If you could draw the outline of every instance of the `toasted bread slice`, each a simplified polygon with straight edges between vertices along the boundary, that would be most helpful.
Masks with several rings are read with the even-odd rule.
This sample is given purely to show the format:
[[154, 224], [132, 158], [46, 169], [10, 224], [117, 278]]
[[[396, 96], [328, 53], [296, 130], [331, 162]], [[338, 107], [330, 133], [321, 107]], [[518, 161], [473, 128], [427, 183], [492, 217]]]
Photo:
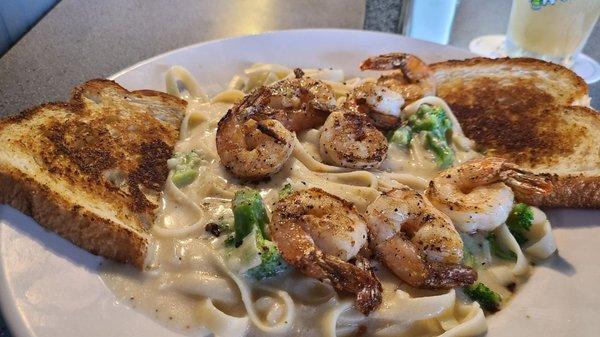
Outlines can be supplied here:
[[30, 215], [42, 225], [92, 253], [142, 268], [149, 243], [148, 227], [152, 224], [159, 194], [168, 173], [167, 160], [171, 157], [178, 135], [179, 124], [184, 114], [186, 102], [167, 94], [146, 90], [129, 92], [114, 82], [106, 80], [91, 80], [74, 89], [69, 103], [52, 103], [29, 109], [19, 115], [0, 120], [0, 203], [5, 203]]
[[475, 141], [485, 154], [503, 157], [537, 173], [548, 173], [555, 184], [554, 192], [545, 196], [519, 196], [523, 201], [537, 205], [553, 207], [600, 207], [600, 136], [597, 132], [600, 128], [600, 114], [589, 108], [575, 105], [589, 105], [586, 83], [571, 71], [561, 66], [534, 59], [496, 59], [476, 58], [463, 61], [448, 61], [431, 65], [438, 85], [437, 94], [449, 104], [467, 136]]

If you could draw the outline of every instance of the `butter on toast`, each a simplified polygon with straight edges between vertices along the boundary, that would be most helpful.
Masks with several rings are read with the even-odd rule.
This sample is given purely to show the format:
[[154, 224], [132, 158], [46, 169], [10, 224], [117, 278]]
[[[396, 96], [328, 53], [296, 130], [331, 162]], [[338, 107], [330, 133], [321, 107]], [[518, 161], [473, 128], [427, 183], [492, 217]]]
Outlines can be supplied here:
[[537, 205], [552, 207], [571, 207], [600, 208], [600, 114], [590, 108], [574, 105], [588, 105], [587, 86], [583, 80], [567, 68], [535, 59], [519, 58], [487, 59], [483, 57], [461, 61], [449, 61], [431, 64], [438, 86], [437, 95], [446, 101], [452, 109], [467, 136], [475, 141], [484, 154], [504, 157], [533, 172], [549, 174], [555, 185], [553, 192], [545, 196], [518, 196], [522, 201]]
[[167, 160], [171, 157], [174, 145], [178, 139], [180, 121], [184, 114], [186, 102], [164, 93], [146, 90], [129, 92], [112, 81], [100, 79], [89, 81], [75, 88], [68, 103], [50, 103], [41, 105], [0, 121], [0, 203], [5, 203], [31, 216], [40, 224], [92, 253], [142, 268], [149, 243], [148, 230], [153, 221], [159, 195], [168, 174]]

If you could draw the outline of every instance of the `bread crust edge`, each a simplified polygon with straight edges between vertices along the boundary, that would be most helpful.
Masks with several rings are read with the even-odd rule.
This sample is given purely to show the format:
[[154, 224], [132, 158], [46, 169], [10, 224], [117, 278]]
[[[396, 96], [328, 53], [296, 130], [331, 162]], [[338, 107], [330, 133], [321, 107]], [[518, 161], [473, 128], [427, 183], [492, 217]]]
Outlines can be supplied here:
[[5, 165], [0, 165], [0, 204], [6, 204], [31, 217], [41, 225], [91, 253], [123, 263], [128, 263], [140, 269], [144, 268], [149, 238], [88, 211], [83, 207], [68, 201], [46, 186]]
[[450, 69], [453, 67], [468, 67], [482, 65], [482, 66], [503, 64], [508, 65], [515, 65], [528, 67], [533, 65], [547, 70], [551, 72], [558, 72], [562, 75], [570, 78], [573, 82], [577, 89], [573, 96], [570, 97], [568, 104], [573, 104], [574, 102], [588, 94], [588, 87], [585, 81], [575, 73], [564, 66], [537, 59], [524, 57], [516, 58], [511, 58], [509, 57], [493, 59], [484, 57], [476, 57], [462, 60], [450, 60], [433, 63], [428, 66], [435, 72], [444, 69]]

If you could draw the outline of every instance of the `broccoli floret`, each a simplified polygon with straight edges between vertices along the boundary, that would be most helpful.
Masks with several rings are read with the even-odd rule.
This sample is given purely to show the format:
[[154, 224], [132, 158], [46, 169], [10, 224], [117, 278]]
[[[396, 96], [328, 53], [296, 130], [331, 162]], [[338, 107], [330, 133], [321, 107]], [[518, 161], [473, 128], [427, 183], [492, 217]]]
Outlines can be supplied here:
[[454, 160], [454, 152], [445, 139], [437, 137], [433, 132], [427, 131], [425, 140], [425, 144], [429, 150], [431, 150], [434, 154], [436, 159], [436, 163], [438, 167], [443, 169], [447, 168], [453, 164]]
[[397, 145], [405, 148], [409, 146], [416, 133], [425, 132], [425, 147], [434, 154], [437, 166], [443, 169], [451, 166], [455, 159], [455, 154], [448, 142], [447, 137], [448, 132], [452, 130], [452, 123], [445, 113], [444, 109], [440, 107], [436, 107], [426, 104], [422, 104], [415, 113], [410, 116], [406, 124], [393, 131], [388, 134], [388, 141]]
[[519, 245], [523, 245], [527, 242], [526, 233], [531, 228], [533, 219], [533, 209], [529, 206], [523, 203], [519, 203], [514, 205], [512, 210], [506, 222], [507, 225], [511, 233], [512, 233]]
[[189, 152], [176, 154], [173, 158], [169, 160], [168, 165], [173, 169], [173, 173], [171, 179], [176, 186], [180, 188], [186, 186], [190, 184], [197, 178], [199, 174], [198, 169], [201, 163], [201, 158], [199, 154], [195, 151]]
[[404, 125], [395, 130], [388, 132], [388, 142], [395, 144], [402, 148], [407, 148], [412, 140], [412, 129], [408, 125]]
[[262, 236], [268, 240], [269, 236], [266, 229], [266, 226], [269, 221], [265, 206], [261, 197], [258, 191], [250, 189], [245, 189], [235, 193], [232, 203], [232, 208], [234, 216], [235, 246], [240, 246], [244, 238], [251, 232], [253, 228], [257, 228]]
[[282, 199], [288, 196], [293, 193], [293, 189], [290, 183], [288, 183], [283, 186], [283, 187], [278, 193], [279, 199]]
[[467, 296], [473, 300], [478, 302], [484, 310], [491, 312], [495, 312], [500, 310], [500, 304], [502, 300], [501, 296], [489, 288], [484, 284], [479, 282], [470, 286], [465, 287], [464, 291]]
[[486, 238], [487, 239], [490, 245], [490, 249], [491, 253], [498, 257], [502, 259], [514, 261], [516, 261], [517, 257], [517, 255], [512, 251], [503, 248], [497, 240], [495, 234], [491, 233], [486, 236]]
[[288, 270], [288, 266], [281, 256], [281, 254], [276, 245], [272, 242], [263, 238], [258, 232], [256, 238], [256, 243], [261, 260], [261, 264], [259, 266], [249, 269], [245, 274], [257, 280], [275, 276], [285, 272]]
[[418, 109], [416, 113], [410, 116], [408, 120], [408, 124], [414, 132], [427, 131], [433, 132], [435, 136], [439, 138], [446, 138], [446, 133], [452, 129], [452, 124], [442, 107], [436, 107], [426, 104], [422, 104]]
[[[288, 266], [282, 258], [280, 253], [275, 243], [270, 241], [266, 227], [269, 221], [263, 201], [258, 191], [249, 189], [245, 189], [237, 192], [232, 201], [232, 206], [234, 217], [234, 234], [229, 237], [225, 240], [225, 246], [230, 247], [234, 246], [234, 249], [242, 249], [241, 245], [250, 233], [255, 233], [254, 238], [256, 242], [255, 248], [242, 251], [242, 255], [254, 256], [259, 255], [261, 264], [246, 271], [246, 275], [258, 279], [275, 276], [287, 270]], [[248, 247], [254, 247], [253, 244]]]

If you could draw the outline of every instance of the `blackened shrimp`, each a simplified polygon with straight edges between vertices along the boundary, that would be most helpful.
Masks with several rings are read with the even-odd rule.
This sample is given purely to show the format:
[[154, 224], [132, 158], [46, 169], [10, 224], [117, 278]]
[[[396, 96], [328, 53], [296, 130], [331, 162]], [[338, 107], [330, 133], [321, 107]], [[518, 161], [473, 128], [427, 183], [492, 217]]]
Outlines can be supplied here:
[[277, 82], [270, 86], [264, 88], [263, 96], [266, 104], [259, 106], [260, 114], [266, 118], [276, 119], [280, 122], [289, 130], [295, 132], [299, 132], [318, 127], [322, 125], [331, 111], [336, 108], [336, 100], [333, 90], [329, 85], [317, 80], [305, 77], [284, 80]]
[[268, 87], [262, 87], [257, 89], [232, 108], [219, 122], [216, 137], [217, 150], [223, 165], [234, 175], [240, 178], [250, 180], [259, 180], [264, 179], [279, 171], [288, 159], [293, 149], [293, 132], [297, 132], [322, 125], [330, 111], [336, 106], [335, 98], [332, 90], [327, 84], [308, 78], [296, 78], [278, 82]]
[[331, 113], [323, 126], [322, 132], [320, 138], [320, 153], [324, 160], [330, 164], [346, 167], [363, 169], [374, 168], [378, 167], [386, 158], [388, 147], [387, 141], [384, 135], [376, 128], [372, 125], [366, 116], [352, 111], [342, 109]]
[[478, 230], [491, 231], [506, 221], [514, 203], [515, 193], [523, 195], [545, 194], [552, 190], [552, 184], [546, 176], [536, 174], [520, 169], [516, 165], [497, 157], [485, 157], [469, 161], [441, 172], [432, 179], [426, 192], [427, 198], [439, 209], [450, 217], [457, 228], [464, 232], [473, 232]]
[[367, 314], [378, 307], [382, 300], [380, 283], [371, 270], [369, 260], [358, 254], [367, 244], [367, 225], [352, 204], [346, 201], [317, 188], [312, 188], [293, 193], [276, 204], [270, 227], [271, 235], [286, 262], [308, 276], [329, 282], [337, 290], [356, 294], [356, 306], [362, 313]]
[[356, 110], [367, 114], [378, 129], [387, 130], [394, 128], [400, 121], [401, 110], [403, 106], [423, 97], [435, 94], [435, 83], [432, 71], [424, 62], [414, 55], [403, 53], [391, 53], [368, 58], [360, 66], [360, 70], [377, 70], [381, 71], [392, 70], [392, 72], [380, 76], [375, 83], [367, 82], [355, 88], [350, 94], [346, 102], [346, 106], [350, 107], [354, 106]]
[[425, 96], [435, 94], [435, 82], [432, 71], [425, 62], [413, 55], [404, 53], [390, 53], [369, 58], [364, 61], [360, 66], [360, 70], [396, 70], [388, 74], [380, 76], [377, 81], [377, 84], [388, 88], [401, 94], [407, 104]]
[[232, 109], [219, 121], [216, 136], [216, 146], [222, 164], [234, 175], [240, 178], [250, 180], [258, 180], [263, 179], [279, 171], [290, 156], [293, 149], [293, 134], [278, 121], [274, 119], [253, 119], [253, 108], [259, 104], [262, 95], [258, 91], [244, 98], [242, 102]]
[[448, 217], [435, 208], [418, 192], [407, 187], [393, 189], [383, 194], [367, 207], [367, 223], [371, 237], [371, 244], [377, 255], [391, 271], [403, 281], [415, 287], [438, 289], [448, 289], [473, 283], [477, 278], [477, 273], [472, 269], [461, 264], [463, 244], [461, 238]]
[[345, 103], [345, 107], [356, 110], [358, 112], [366, 114], [371, 120], [374, 126], [382, 130], [388, 130], [396, 126], [400, 123], [401, 110], [405, 103], [405, 100], [401, 94], [384, 86], [371, 82], [366, 82], [351, 91], [349, 96]]

